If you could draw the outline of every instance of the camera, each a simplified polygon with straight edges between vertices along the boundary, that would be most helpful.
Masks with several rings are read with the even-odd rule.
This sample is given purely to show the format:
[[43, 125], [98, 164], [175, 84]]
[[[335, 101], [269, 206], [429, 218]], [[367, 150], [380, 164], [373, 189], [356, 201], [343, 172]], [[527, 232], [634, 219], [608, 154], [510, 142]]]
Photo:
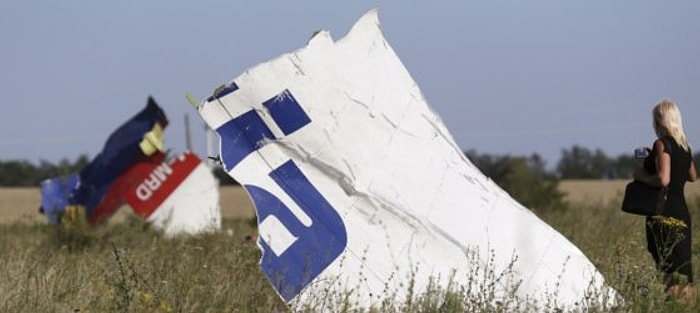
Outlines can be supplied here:
[[635, 157], [638, 158], [643, 158], [648, 156], [649, 154], [649, 152], [647, 148], [643, 147], [639, 147], [635, 149]]

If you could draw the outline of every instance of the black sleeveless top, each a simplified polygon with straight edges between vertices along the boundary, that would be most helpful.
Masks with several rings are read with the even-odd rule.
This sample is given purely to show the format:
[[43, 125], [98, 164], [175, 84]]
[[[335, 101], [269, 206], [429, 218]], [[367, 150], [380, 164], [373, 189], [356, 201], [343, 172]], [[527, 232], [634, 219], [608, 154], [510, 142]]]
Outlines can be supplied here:
[[[683, 150], [673, 138], [669, 136], [661, 138], [665, 148], [665, 152], [669, 153], [671, 169], [670, 182], [668, 186], [668, 194], [667, 209], [664, 215], [678, 217], [684, 217], [688, 215], [684, 195], [684, 187], [688, 179], [689, 170], [692, 160], [692, 155], [690, 151]], [[657, 151], [654, 149], [644, 161], [644, 167], [645, 171], [651, 174], [656, 174], [656, 159]], [[683, 210], [687, 212], [680, 213]]]

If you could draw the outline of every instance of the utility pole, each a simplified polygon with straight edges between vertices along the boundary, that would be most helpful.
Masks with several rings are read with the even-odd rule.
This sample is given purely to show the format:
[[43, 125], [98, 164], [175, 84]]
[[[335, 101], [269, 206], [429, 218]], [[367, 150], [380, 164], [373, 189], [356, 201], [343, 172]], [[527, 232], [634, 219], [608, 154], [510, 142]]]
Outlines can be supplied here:
[[193, 151], [192, 146], [190, 130], [189, 115], [185, 113], [184, 117], [185, 131], [185, 137], [186, 149], [191, 152]]

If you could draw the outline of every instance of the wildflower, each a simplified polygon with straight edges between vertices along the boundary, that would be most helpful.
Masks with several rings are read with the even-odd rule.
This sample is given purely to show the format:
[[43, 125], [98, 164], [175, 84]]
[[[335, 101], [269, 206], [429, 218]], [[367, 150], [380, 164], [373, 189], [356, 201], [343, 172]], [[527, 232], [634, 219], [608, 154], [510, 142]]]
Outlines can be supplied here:
[[672, 217], [659, 216], [655, 216], [654, 219], [656, 221], [662, 225], [668, 227], [672, 228], [683, 229], [687, 228], [687, 224], [683, 221], [679, 219]]

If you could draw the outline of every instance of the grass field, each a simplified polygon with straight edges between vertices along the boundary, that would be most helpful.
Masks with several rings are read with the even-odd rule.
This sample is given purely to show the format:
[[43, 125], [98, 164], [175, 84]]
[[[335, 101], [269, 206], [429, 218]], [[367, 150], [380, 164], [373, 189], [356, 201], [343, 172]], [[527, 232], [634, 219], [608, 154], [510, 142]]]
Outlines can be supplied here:
[[[618, 203], [622, 198], [625, 187], [629, 180], [562, 180], [559, 185], [559, 189], [566, 194], [565, 198], [568, 202], [575, 203], [587, 203], [592, 204], [597, 202], [606, 204], [613, 203]], [[700, 197], [700, 183], [687, 183], [685, 189], [686, 197], [689, 199]]]
[[[253, 209], [241, 188], [222, 189], [222, 209], [225, 219], [223, 231], [215, 234], [167, 239], [152, 231], [145, 224], [131, 220], [124, 222], [115, 221], [104, 227], [94, 228], [78, 225], [69, 230], [47, 227], [36, 211], [39, 202], [37, 189], [0, 189], [0, 212], [4, 216], [0, 228], [0, 272], [4, 274], [0, 282], [0, 312], [270, 312], [287, 310], [262, 274], [257, 264], [260, 254], [257, 247], [243, 238], [253, 231]], [[577, 245], [603, 273], [610, 284], [625, 297], [626, 303], [614, 311], [622, 312], [695, 312], [699, 310], [675, 301], [666, 301], [650, 257], [646, 251], [643, 218], [622, 214], [618, 208], [619, 198], [612, 185], [603, 184], [601, 188], [607, 195], [598, 197], [586, 192], [567, 209], [544, 213], [540, 216]], [[457, 290], [439, 291], [409, 299], [397, 306], [379, 307], [377, 312], [460, 312], [469, 311], [502, 312], [509, 311], [492, 303], [477, 303]], [[561, 187], [583, 192], [583, 182], [564, 182]], [[694, 240], [694, 270], [698, 272], [698, 239]], [[339, 312], [354, 311], [340, 302], [330, 307]], [[692, 194], [692, 208], [698, 208], [697, 197]], [[693, 210], [694, 223], [698, 223], [698, 214]], [[621, 182], [614, 188], [623, 188], [625, 182]], [[577, 199], [572, 193], [568, 199]]]

